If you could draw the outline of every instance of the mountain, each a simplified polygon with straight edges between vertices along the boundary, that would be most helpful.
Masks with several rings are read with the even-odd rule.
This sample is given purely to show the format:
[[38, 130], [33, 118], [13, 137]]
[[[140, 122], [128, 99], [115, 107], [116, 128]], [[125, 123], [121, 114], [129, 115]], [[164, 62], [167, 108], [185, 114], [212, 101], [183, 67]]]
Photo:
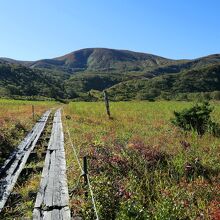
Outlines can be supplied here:
[[[215, 54], [208, 56], [190, 60], [174, 60], [155, 55], [124, 50], [119, 50], [103, 48], [89, 48], [80, 50], [52, 59], [44, 59], [36, 61], [21, 61], [8, 58], [0, 58], [0, 95], [13, 95], [26, 96], [37, 95], [56, 98], [78, 98], [89, 99], [94, 90], [97, 90], [96, 95], [101, 91], [108, 88], [113, 98], [121, 100], [123, 99], [146, 98], [154, 91], [153, 97], [161, 96], [161, 92], [211, 92], [219, 88], [213, 84], [209, 87], [210, 81], [208, 80], [211, 75], [212, 68], [220, 65], [220, 54]], [[188, 81], [181, 81], [181, 76], [186, 76], [183, 74], [189, 74]], [[182, 82], [178, 90], [172, 89], [177, 87], [178, 81]], [[203, 85], [203, 89], [199, 88], [199, 85]], [[198, 78], [202, 83], [197, 83]], [[204, 71], [210, 74], [204, 75]], [[191, 84], [187, 83], [193, 79]], [[218, 76], [218, 67], [216, 77]], [[175, 80], [176, 84], [172, 84]], [[120, 97], [116, 93], [121, 94]], [[198, 76], [205, 76], [201, 78]]]
[[66, 67], [73, 68], [77, 68], [89, 70], [127, 70], [125, 69], [135, 70], [138, 68], [153, 67], [162, 65], [167, 64], [172, 62], [172, 60], [157, 56], [149, 54], [135, 52], [124, 50], [119, 50], [100, 48], [95, 48], [93, 49], [86, 49], [80, 50], [55, 59], [55, 60], [64, 62]]
[[215, 64], [220, 62], [220, 54], [216, 54], [196, 59], [190, 60], [174, 60], [151, 54], [130, 51], [128, 50], [121, 50], [102, 48], [88, 48], [75, 51], [66, 55], [51, 59], [44, 59], [36, 61], [20, 61], [7, 58], [0, 58], [0, 62], [4, 62], [14, 64], [19, 64], [27, 66], [25, 67], [36, 68], [53, 69], [65, 71], [73, 73], [80, 71], [113, 71], [128, 72], [133, 71], [137, 72], [144, 71], [150, 72], [158, 75], [161, 73], [174, 73], [179, 72], [184, 69], [188, 69], [198, 67], [202, 67], [211, 64]]
[[147, 67], [157, 67], [162, 65], [174, 63], [172, 60], [161, 57], [155, 55], [135, 52], [130, 51], [126, 50], [120, 50], [101, 48], [87, 48], [89, 49], [84, 49], [72, 52], [63, 56], [51, 59], [45, 59], [32, 62], [19, 61], [7, 59], [8, 58], [3, 58], [3, 60], [10, 62], [14, 64], [18, 64], [19, 63], [28, 67], [35, 68], [42, 68], [57, 69], [69, 71], [88, 70], [129, 70], [144, 69]]
[[19, 65], [20, 64], [21, 65], [28, 66], [32, 64], [32, 61], [24, 61], [16, 60], [8, 58], [0, 58], [0, 63], [3, 64], [15, 64]]

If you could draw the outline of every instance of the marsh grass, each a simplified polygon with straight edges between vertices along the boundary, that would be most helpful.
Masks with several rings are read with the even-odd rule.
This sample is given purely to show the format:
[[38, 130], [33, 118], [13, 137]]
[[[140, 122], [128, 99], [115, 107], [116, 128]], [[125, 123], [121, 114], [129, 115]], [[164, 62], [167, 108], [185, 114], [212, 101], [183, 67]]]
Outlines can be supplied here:
[[[18, 145], [42, 114], [48, 109], [58, 105], [56, 102], [30, 101], [25, 101], [5, 99], [0, 99], [0, 167], [5, 160], [10, 154]], [[35, 107], [35, 120], [33, 120], [32, 113], [32, 105], [36, 106]]]
[[[180, 111], [185, 108], [191, 107], [194, 103], [184, 102], [162, 102], [115, 102], [110, 105], [113, 120], [109, 120], [105, 112], [104, 102], [93, 103], [77, 102], [65, 106], [65, 112], [69, 117], [64, 120], [69, 124], [72, 139], [80, 158], [88, 154], [89, 159], [89, 172], [98, 208], [100, 219], [215, 219], [219, 212], [220, 199], [219, 195], [220, 147], [220, 139], [208, 133], [201, 137], [195, 132], [185, 132], [171, 124], [170, 120], [173, 116], [173, 111]], [[71, 198], [72, 210], [87, 219], [92, 219], [94, 215], [90, 200], [83, 199], [83, 189], [79, 189]], [[80, 173], [69, 145], [67, 145], [66, 150], [69, 186], [73, 187]], [[211, 117], [216, 122], [220, 122], [220, 104], [212, 103], [215, 107]]]

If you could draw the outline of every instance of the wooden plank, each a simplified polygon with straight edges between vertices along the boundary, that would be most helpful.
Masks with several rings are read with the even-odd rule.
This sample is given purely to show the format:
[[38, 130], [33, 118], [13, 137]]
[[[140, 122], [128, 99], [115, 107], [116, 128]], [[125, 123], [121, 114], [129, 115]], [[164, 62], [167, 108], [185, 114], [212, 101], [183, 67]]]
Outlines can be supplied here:
[[60, 215], [62, 220], [71, 219], [69, 207], [65, 207], [60, 210]]
[[9, 196], [12, 191], [15, 184], [21, 172], [24, 167], [31, 152], [34, 148], [45, 126], [50, 113], [50, 111], [47, 111], [28, 134], [25, 139], [21, 143], [9, 159], [5, 161], [5, 163], [2, 168], [1, 170], [0, 191], [0, 212], [1, 212]]
[[[61, 113], [60, 109], [55, 112], [53, 121], [53, 125], [51, 135], [49, 142], [45, 161], [45, 165], [43, 169], [42, 176], [39, 189], [36, 200], [33, 215], [34, 219], [38, 220], [45, 219], [64, 219], [66, 220], [70, 219], [69, 200], [68, 188], [66, 174], [66, 166], [64, 146], [64, 137], [62, 124], [61, 117]], [[38, 209], [41, 214], [38, 215], [34, 213], [38, 213]]]
[[42, 174], [40, 187], [38, 192], [37, 197], [35, 204], [35, 207], [40, 207], [43, 202], [44, 196], [44, 195], [46, 188], [47, 185], [49, 172], [48, 172], [50, 165], [50, 151], [47, 151], [45, 161], [43, 170]]
[[41, 218], [41, 214], [39, 209], [34, 209], [33, 214], [33, 219], [40, 219]]
[[69, 207], [65, 206], [67, 207], [65, 207], [58, 209], [55, 208], [51, 210], [42, 210], [35, 208], [33, 214], [33, 219], [44, 220], [69, 220], [71, 219]]
[[61, 218], [60, 214], [60, 210], [58, 209], [54, 209], [52, 210], [51, 219], [60, 219]]
[[[43, 218], [41, 219], [46, 220], [52, 220], [52, 211], [46, 211], [44, 212], [43, 213]], [[54, 220], [57, 219], [56, 217]]]
[[[60, 190], [60, 170], [61, 172], [60, 167], [60, 163], [59, 163], [60, 161], [58, 157], [59, 157], [59, 151], [55, 151], [56, 153], [55, 169], [55, 173], [57, 180], [58, 181], [54, 181], [53, 196], [53, 206], [60, 206], [58, 207], [62, 206], [60, 202], [61, 195], [59, 194], [61, 193]], [[68, 206], [68, 203], [67, 204]]]
[[51, 155], [50, 156], [50, 166], [48, 172], [48, 181], [46, 182], [47, 184], [44, 196], [44, 201], [43, 201], [45, 206], [48, 207], [52, 207], [53, 205], [53, 190], [55, 178], [55, 151], [52, 151]]

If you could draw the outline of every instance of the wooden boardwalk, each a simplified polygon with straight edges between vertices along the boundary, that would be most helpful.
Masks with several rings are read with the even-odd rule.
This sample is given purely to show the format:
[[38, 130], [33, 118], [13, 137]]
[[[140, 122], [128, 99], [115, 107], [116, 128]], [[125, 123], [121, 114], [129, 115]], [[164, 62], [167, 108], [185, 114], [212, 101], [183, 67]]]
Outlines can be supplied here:
[[3, 166], [0, 170], [0, 213], [4, 207], [5, 204], [12, 191], [21, 172], [24, 167], [31, 152], [34, 148], [42, 132], [43, 131], [51, 111], [47, 111], [42, 117], [35, 125], [18, 147], [5, 162]]
[[66, 173], [66, 166], [64, 146], [64, 139], [62, 123], [61, 118], [61, 111], [60, 109], [56, 111], [54, 117], [52, 131], [46, 155], [44, 168], [43, 168], [41, 181], [35, 204], [33, 215], [34, 220], [47, 219], [60, 220], [58, 219], [69, 220], [70, 218], [69, 199], [67, 182]]

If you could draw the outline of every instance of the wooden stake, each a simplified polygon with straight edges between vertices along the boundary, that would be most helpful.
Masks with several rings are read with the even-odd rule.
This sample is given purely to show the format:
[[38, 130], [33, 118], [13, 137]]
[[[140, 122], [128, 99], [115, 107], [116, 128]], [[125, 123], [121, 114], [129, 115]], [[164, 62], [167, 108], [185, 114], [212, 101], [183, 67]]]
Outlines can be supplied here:
[[106, 109], [107, 114], [110, 119], [111, 117], [109, 103], [108, 95], [107, 91], [104, 90], [103, 92], [104, 94], [104, 98]]
[[[83, 170], [84, 174], [83, 172], [84, 179], [84, 183], [86, 187], [88, 184], [88, 179], [87, 175], [88, 173], [87, 158], [85, 155], [83, 158]], [[88, 197], [88, 192], [86, 189], [85, 196], [87, 199]]]
[[32, 105], [32, 112], [33, 122], [35, 119], [35, 112], [34, 105]]

